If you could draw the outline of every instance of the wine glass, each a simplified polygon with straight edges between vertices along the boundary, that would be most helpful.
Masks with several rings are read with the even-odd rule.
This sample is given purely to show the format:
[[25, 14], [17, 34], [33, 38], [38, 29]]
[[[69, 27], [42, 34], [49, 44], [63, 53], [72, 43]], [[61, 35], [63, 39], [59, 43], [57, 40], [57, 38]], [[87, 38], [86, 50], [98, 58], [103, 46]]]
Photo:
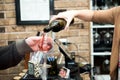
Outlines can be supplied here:
[[40, 43], [41, 44], [40, 48], [41, 46], [41, 51], [43, 54], [43, 63], [42, 67], [43, 73], [41, 75], [42, 80], [47, 80], [47, 76], [48, 72], [47, 74], [47, 68], [49, 68], [51, 66], [47, 64], [47, 55], [53, 52], [53, 45], [50, 38], [47, 36], [47, 33], [42, 33], [41, 35], [42, 39]]

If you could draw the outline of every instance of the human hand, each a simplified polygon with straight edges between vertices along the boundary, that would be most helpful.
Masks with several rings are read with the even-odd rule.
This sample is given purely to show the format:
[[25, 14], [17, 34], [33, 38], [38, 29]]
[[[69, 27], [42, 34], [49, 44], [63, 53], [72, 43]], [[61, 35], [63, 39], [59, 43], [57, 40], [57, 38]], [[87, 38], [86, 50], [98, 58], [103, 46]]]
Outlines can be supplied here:
[[59, 18], [64, 18], [62, 19], [66, 20], [67, 23], [65, 27], [65, 30], [68, 29], [69, 26], [75, 16], [75, 11], [73, 10], [69, 11], [66, 11], [58, 13], [58, 14], [51, 17], [50, 22], [51, 22], [56, 19]]
[[40, 40], [39, 46], [41, 51], [49, 51], [52, 47], [52, 42], [53, 42], [52, 38], [44, 36], [46, 35], [44, 34], [43, 34], [41, 39]]
[[44, 39], [42, 38], [44, 37], [36, 36], [32, 36], [34, 37], [30, 37], [26, 39], [25, 40], [25, 41], [33, 51], [49, 51], [52, 47], [52, 41], [53, 41], [51, 37], [47, 37], [45, 41], [43, 42], [45, 43], [42, 43]]

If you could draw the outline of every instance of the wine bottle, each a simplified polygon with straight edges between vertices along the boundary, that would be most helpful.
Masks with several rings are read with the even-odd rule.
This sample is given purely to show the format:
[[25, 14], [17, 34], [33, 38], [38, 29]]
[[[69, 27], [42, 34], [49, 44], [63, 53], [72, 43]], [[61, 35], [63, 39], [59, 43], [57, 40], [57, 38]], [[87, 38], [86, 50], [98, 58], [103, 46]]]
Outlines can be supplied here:
[[106, 34], [104, 36], [104, 43], [106, 46], [110, 46], [112, 43], [112, 34], [111, 36], [110, 32], [106, 32]]
[[101, 37], [99, 33], [96, 31], [95, 32], [93, 36], [94, 38], [94, 45], [98, 46], [99, 45], [101, 41]]
[[[49, 27], [46, 27], [42, 30], [45, 32], [53, 31], [54, 32], [58, 32], [64, 29], [66, 25], [66, 23], [67, 23], [65, 19], [61, 18], [59, 18], [51, 22], [48, 26]], [[70, 24], [73, 24], [74, 23], [74, 19], [73, 19]]]

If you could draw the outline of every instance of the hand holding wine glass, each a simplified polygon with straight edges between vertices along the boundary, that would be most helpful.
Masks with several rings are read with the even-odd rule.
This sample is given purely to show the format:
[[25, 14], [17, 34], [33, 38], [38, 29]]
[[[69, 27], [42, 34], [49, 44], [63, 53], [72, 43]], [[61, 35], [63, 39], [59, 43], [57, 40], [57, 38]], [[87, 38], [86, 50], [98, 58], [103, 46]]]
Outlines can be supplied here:
[[39, 43], [39, 47], [40, 51], [47, 52], [49, 52], [53, 47], [53, 42], [52, 38], [47, 36], [47, 34], [43, 33], [41, 36], [40, 42]]
[[33, 52], [42, 51], [46, 51], [47, 52], [52, 49], [53, 43], [53, 42], [52, 38], [47, 36], [48, 37], [44, 37], [44, 35], [42, 36], [33, 36], [26, 39], [25, 40], [25, 41], [28, 45], [33, 51]]

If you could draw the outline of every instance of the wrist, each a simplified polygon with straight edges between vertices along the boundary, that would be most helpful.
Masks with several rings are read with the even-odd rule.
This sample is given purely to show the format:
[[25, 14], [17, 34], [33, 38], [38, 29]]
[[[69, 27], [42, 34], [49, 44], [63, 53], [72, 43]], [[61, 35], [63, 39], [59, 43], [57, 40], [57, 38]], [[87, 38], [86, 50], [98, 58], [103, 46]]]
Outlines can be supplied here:
[[25, 41], [26, 40], [19, 40], [17, 41], [16, 42], [16, 47], [20, 55], [25, 55], [25, 53], [29, 53], [33, 51], [28, 45]]

